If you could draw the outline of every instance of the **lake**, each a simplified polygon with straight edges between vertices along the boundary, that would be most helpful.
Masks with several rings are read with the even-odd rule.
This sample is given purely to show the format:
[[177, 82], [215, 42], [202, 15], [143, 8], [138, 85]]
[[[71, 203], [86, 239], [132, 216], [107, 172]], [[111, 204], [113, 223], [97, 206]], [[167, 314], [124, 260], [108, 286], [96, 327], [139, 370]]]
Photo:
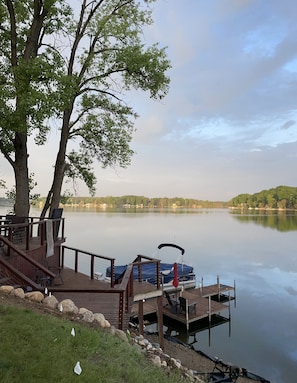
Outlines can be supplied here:
[[[235, 212], [222, 209], [196, 210], [175, 210], [159, 211], [129, 210], [118, 212], [64, 209], [64, 215], [66, 219], [65, 232], [67, 238], [66, 245], [103, 255], [116, 258], [116, 265], [129, 263], [139, 254], [160, 258], [164, 261], [175, 262], [180, 253], [174, 248], [156, 249], [159, 244], [165, 242], [175, 243], [185, 249], [184, 262], [194, 266], [198, 285], [202, 277], [205, 285], [215, 283], [218, 274], [222, 283], [232, 285], [236, 280], [236, 307], [231, 303], [231, 335], [227, 323], [211, 329], [211, 343], [208, 331], [200, 332], [194, 336], [190, 336], [185, 340], [193, 344], [195, 348], [249, 370], [275, 383], [291, 383], [296, 381], [297, 371], [297, 267], [296, 246], [297, 214], [280, 212]], [[33, 209], [30, 215], [39, 215], [38, 211]]]

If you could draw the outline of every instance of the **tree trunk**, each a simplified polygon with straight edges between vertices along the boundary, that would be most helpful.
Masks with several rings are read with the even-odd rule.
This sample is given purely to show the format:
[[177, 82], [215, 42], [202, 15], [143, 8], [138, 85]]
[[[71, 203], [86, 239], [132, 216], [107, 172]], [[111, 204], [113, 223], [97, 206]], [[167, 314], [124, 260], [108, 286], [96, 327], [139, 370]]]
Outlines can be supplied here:
[[40, 215], [40, 219], [44, 219], [46, 214], [46, 213], [50, 207], [52, 195], [52, 191], [51, 189], [48, 193], [44, 206]]
[[42, 212], [43, 216], [44, 217], [48, 208], [50, 208], [49, 217], [52, 213], [53, 209], [58, 208], [60, 201], [61, 197], [61, 193], [64, 177], [65, 172], [66, 156], [66, 152], [68, 140], [69, 128], [69, 124], [71, 113], [72, 113], [73, 105], [70, 108], [64, 111], [63, 123], [61, 131], [61, 135], [59, 149], [56, 159], [54, 175], [52, 186], [48, 194], [48, 197], [46, 203]]
[[40, 40], [44, 19], [46, 17], [47, 11], [44, 7], [43, 1], [39, 0], [34, 0], [32, 6], [32, 20], [28, 20], [30, 24], [28, 31], [28, 35], [23, 37], [25, 40], [24, 50], [22, 58], [18, 49], [18, 33], [21, 33], [22, 27], [18, 28], [17, 21], [17, 5], [12, 1], [6, 1], [6, 7], [9, 13], [10, 29], [8, 28], [11, 38], [10, 64], [14, 78], [16, 105], [16, 117], [15, 127], [17, 130], [14, 137], [14, 147], [15, 159], [12, 165], [14, 170], [15, 178], [15, 202], [14, 211], [17, 216], [28, 217], [30, 208], [29, 191], [28, 155], [27, 146], [27, 136], [28, 132], [27, 119], [30, 112], [30, 93], [30, 86], [31, 78], [30, 71], [24, 70], [21, 74], [17, 69], [20, 64], [19, 60], [25, 62], [30, 67], [32, 59], [36, 58], [39, 47]]
[[66, 145], [65, 147], [65, 152], [61, 147], [60, 149], [57, 156], [57, 161], [56, 159], [54, 178], [52, 186], [52, 196], [50, 208], [50, 216], [54, 208], [55, 209], [59, 207], [59, 205], [61, 197], [61, 191], [63, 183], [64, 177], [65, 165], [65, 161]]
[[29, 200], [29, 185], [28, 164], [27, 141], [27, 137], [26, 133], [17, 132], [15, 135], [14, 145], [15, 151], [15, 161], [13, 166], [15, 175], [15, 185], [16, 193], [15, 204], [14, 209], [17, 216], [25, 217], [29, 216], [30, 205]]

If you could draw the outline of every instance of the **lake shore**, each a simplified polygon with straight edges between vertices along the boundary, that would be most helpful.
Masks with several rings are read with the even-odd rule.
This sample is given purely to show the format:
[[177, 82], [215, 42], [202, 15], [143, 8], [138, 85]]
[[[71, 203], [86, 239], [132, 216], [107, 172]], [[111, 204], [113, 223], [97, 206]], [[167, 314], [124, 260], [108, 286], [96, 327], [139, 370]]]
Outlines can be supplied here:
[[[202, 353], [198, 352], [191, 348], [179, 343], [166, 339], [164, 339], [164, 353], [168, 354], [171, 357], [179, 360], [183, 366], [187, 368], [201, 373], [201, 378], [210, 372], [213, 372], [215, 364], [212, 358], [206, 356]], [[152, 343], [158, 343], [159, 341], [158, 335], [145, 333], [144, 336], [149, 341]], [[251, 383], [256, 381], [250, 378], [239, 376], [236, 382], [239, 383]], [[232, 361], [223, 361], [224, 363], [232, 365]], [[262, 382], [268, 382], [265, 378], [261, 377], [263, 378]], [[237, 366], [241, 369], [245, 366]]]

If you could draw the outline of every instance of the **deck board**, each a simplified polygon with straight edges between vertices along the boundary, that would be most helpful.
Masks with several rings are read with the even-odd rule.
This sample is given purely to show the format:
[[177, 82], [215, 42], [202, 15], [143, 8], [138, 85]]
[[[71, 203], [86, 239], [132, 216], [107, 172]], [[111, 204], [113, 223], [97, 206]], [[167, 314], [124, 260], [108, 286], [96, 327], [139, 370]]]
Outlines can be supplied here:
[[229, 292], [233, 292], [235, 291], [235, 287], [222, 284], [211, 284], [213, 285], [203, 286], [200, 288], [199, 288], [196, 289], [198, 294], [198, 290], [202, 297], [214, 296], [220, 294], [225, 294]]

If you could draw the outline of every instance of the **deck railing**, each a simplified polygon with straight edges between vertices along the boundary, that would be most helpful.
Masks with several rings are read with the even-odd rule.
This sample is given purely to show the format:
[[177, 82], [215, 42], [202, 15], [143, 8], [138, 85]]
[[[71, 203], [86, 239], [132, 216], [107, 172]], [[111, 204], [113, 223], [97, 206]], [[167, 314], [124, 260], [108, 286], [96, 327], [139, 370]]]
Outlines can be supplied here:
[[161, 261], [157, 259], [142, 255], [137, 255], [136, 259], [133, 262], [133, 267], [137, 267], [138, 271], [138, 279], [140, 282], [143, 281], [142, 272], [142, 267], [146, 264], [155, 264], [156, 266], [156, 276], [155, 280], [157, 289], [160, 289], [161, 282], [160, 281], [160, 263]]
[[49, 292], [54, 294], [60, 292], [64, 293], [93, 294], [100, 300], [101, 294], [114, 294], [118, 295], [118, 309], [111, 315], [117, 315], [116, 321], [117, 323], [117, 328], [124, 329], [124, 322], [125, 314], [129, 315], [131, 307], [133, 294], [133, 275], [132, 271], [134, 266], [131, 263], [127, 268], [124, 275], [123, 279], [121, 283], [117, 288], [97, 289], [90, 289], [92, 288], [84, 289], [80, 289], [60, 287], [49, 287]]
[[[6, 261], [4, 257], [0, 257], [0, 276], [3, 278], [8, 277], [6, 278], [11, 279], [15, 282], [18, 281], [17, 285], [18, 284], [25, 286], [29, 286], [35, 289], [39, 290], [40, 286], [31, 278], [24, 274], [10, 263]], [[35, 270], [39, 270], [43, 272], [47, 276], [50, 278], [54, 278], [55, 274], [34, 259], [29, 256], [23, 251], [15, 246], [9, 239], [5, 237], [0, 235], [0, 243], [1, 247], [6, 247], [6, 254], [7, 258], [9, 253], [13, 252], [22, 258], [23, 264], [26, 263], [30, 264]]]
[[89, 272], [90, 270], [90, 279], [94, 279], [95, 273], [94, 267], [95, 263], [95, 260], [102, 260], [107, 261], [111, 269], [110, 287], [114, 287], [115, 283], [114, 275], [114, 271], [115, 259], [113, 258], [108, 257], [96, 254], [86, 251], [71, 247], [64, 245], [62, 247], [62, 260], [61, 258], [62, 265], [60, 266], [64, 267], [65, 263], [65, 249], [69, 250], [73, 252], [74, 252], [74, 263], [75, 264], [70, 267], [77, 273], [79, 270], [79, 256], [84, 255], [84, 256], [88, 256], [90, 259]]
[[[45, 244], [46, 238], [46, 223], [49, 219], [40, 220], [40, 217], [27, 217], [5, 216], [0, 216], [0, 235], [7, 238], [12, 243], [18, 244], [22, 244], [25, 246], [25, 250], [29, 250], [33, 242], [32, 241], [33, 237], [35, 240], [35, 244], [42, 246]], [[62, 239], [64, 239], [64, 218], [50, 219], [53, 224], [53, 232], [56, 240], [58, 236]], [[7, 250], [10, 251], [10, 248]]]

